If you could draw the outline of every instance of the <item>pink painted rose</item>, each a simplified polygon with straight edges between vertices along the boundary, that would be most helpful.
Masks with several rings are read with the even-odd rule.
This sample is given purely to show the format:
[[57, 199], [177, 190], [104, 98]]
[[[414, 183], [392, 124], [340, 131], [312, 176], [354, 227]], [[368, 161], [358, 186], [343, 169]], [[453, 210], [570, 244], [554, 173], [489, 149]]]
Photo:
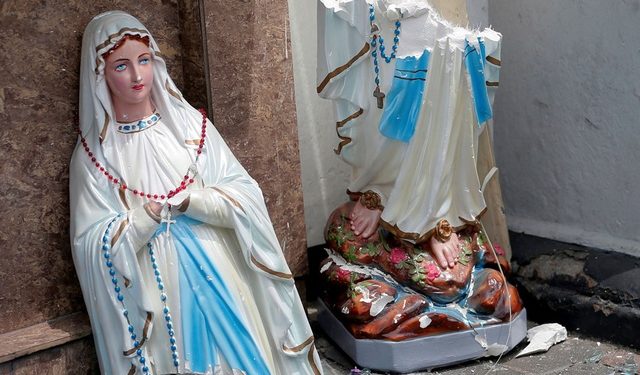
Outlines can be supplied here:
[[408, 256], [405, 251], [400, 248], [396, 247], [396, 248], [391, 249], [390, 256], [390, 261], [395, 265], [396, 265], [408, 259]]
[[350, 275], [351, 275], [350, 271], [340, 268], [338, 268], [337, 273], [336, 275], [338, 280], [347, 281], [351, 280], [350, 279]]
[[505, 254], [505, 252], [503, 248], [498, 244], [494, 244], [494, 248], [497, 254], [501, 256], [504, 256]]
[[427, 263], [426, 268], [427, 273], [427, 277], [431, 282], [440, 276], [441, 272], [438, 266], [437, 266], [433, 263]]

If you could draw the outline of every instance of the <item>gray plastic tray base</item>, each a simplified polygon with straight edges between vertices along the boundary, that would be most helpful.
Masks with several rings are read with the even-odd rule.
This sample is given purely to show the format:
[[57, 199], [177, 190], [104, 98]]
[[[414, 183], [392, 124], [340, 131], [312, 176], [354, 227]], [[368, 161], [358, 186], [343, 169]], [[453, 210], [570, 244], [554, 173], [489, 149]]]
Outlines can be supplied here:
[[318, 322], [327, 335], [360, 367], [386, 372], [404, 373], [447, 366], [482, 357], [487, 356], [488, 352], [476, 339], [476, 335], [485, 340], [489, 347], [493, 344], [503, 345], [507, 347], [506, 352], [510, 350], [526, 337], [527, 327], [526, 310], [524, 309], [509, 322], [474, 328], [477, 333], [472, 330], [454, 332], [424, 337], [398, 342], [370, 339], [356, 339], [330, 311], [320, 299], [318, 305]]

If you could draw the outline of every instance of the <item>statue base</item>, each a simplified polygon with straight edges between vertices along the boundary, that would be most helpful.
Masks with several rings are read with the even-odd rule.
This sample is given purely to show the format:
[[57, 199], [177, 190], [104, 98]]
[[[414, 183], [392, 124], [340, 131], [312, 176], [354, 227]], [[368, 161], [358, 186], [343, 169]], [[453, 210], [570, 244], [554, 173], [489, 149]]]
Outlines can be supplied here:
[[448, 366], [487, 356], [498, 355], [503, 351], [508, 352], [524, 339], [527, 333], [527, 321], [525, 308], [519, 312], [510, 322], [495, 324], [464, 331], [440, 334], [397, 342], [371, 339], [356, 339], [331, 312], [322, 300], [318, 300], [318, 322], [327, 335], [360, 367], [385, 372], [407, 373], [422, 370], [430, 370], [434, 368]]

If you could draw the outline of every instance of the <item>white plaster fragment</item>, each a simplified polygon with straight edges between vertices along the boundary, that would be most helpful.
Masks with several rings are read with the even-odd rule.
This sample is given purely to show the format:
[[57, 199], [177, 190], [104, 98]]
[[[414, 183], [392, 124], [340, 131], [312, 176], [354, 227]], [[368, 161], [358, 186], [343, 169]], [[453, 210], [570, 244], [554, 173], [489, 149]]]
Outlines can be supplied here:
[[421, 330], [427, 327], [431, 324], [432, 320], [431, 319], [428, 315], [424, 314], [419, 320]]
[[401, 319], [402, 315], [403, 314], [397, 314], [394, 316], [393, 323], [396, 324], [397, 324], [400, 319]]
[[485, 351], [484, 355], [485, 357], [492, 356], [497, 356], [504, 353], [508, 350], [507, 346], [503, 344], [495, 343], [489, 345], [487, 342], [486, 336], [482, 336], [476, 333], [475, 337], [475, 341], [479, 343]]
[[331, 266], [331, 265], [335, 264], [331, 261], [329, 262], [328, 262], [324, 265], [323, 266], [320, 270], [320, 273], [323, 273], [327, 271]]
[[486, 350], [488, 347], [488, 346], [487, 342], [485, 338], [477, 334], [475, 336], [475, 341], [479, 343], [482, 347], [482, 348]]
[[567, 332], [566, 328], [559, 324], [555, 323], [549, 323], [534, 327], [528, 330], [527, 334], [527, 338], [530, 344], [515, 356], [517, 357], [541, 352], [545, 352], [553, 345], [566, 340], [567, 336]]
[[374, 300], [373, 299], [370, 292], [368, 288], [359, 286], [355, 288], [356, 292], [361, 294], [361, 301], [365, 303], [370, 303]]
[[408, 287], [397, 283], [392, 277], [378, 269], [371, 267], [352, 264], [347, 262], [341, 255], [329, 248], [324, 249], [333, 262], [342, 269], [347, 271], [359, 273], [365, 276], [378, 277], [382, 279], [389, 284], [398, 290], [401, 290], [408, 294], [418, 294]]
[[386, 294], [387, 293], [385, 293], [380, 296], [380, 298], [375, 301], [371, 304], [370, 313], [370, 315], [375, 317], [376, 316], [383, 310], [385, 306], [394, 300], [394, 297]]
[[508, 349], [507, 345], [495, 343], [490, 345], [489, 346], [486, 350], [485, 356], [497, 356], [505, 353]]

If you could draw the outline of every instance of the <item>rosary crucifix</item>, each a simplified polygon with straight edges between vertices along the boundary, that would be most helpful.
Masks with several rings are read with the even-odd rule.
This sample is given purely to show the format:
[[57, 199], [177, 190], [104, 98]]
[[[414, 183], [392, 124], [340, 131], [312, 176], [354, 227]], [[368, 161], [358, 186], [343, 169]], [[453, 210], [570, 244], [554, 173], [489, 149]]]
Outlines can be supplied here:
[[377, 101], [377, 107], [380, 109], [382, 109], [384, 104], [383, 99], [384, 101], [385, 94], [381, 91], [379, 86], [376, 86], [376, 88], [373, 93], [373, 96], [376, 97]]
[[[162, 208], [161, 215], [161, 223], [167, 223], [166, 232], [170, 233], [170, 225], [176, 223], [176, 219], [172, 219], [171, 210], [172, 205], [168, 203]], [[198, 174], [198, 171], [196, 162], [193, 162], [189, 167], [189, 171], [192, 175], [194, 180]]]
[[171, 218], [171, 206], [170, 204], [166, 204], [163, 208], [161, 214], [161, 223], [166, 223], [166, 233], [170, 233], [170, 225], [177, 222]]

